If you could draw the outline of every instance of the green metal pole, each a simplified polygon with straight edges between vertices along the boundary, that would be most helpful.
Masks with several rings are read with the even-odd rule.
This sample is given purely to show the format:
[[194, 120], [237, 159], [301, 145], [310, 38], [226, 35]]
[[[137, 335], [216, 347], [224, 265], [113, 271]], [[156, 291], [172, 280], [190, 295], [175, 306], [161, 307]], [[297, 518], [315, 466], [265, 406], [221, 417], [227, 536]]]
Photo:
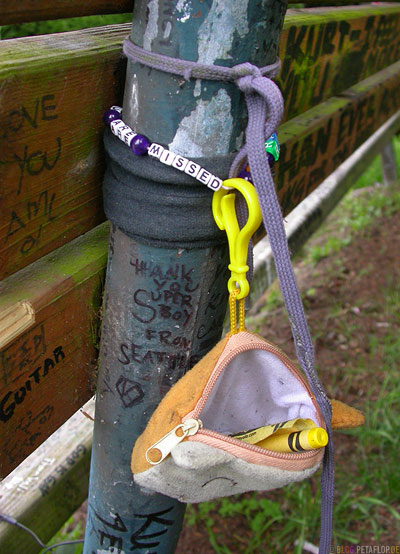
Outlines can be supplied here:
[[[174, 553], [186, 506], [174, 499], [140, 490], [133, 481], [130, 469], [130, 457], [133, 444], [161, 399], [171, 386], [220, 339], [227, 300], [227, 247], [217, 229], [208, 242], [198, 239], [204, 220], [195, 212], [190, 219], [190, 244], [170, 226], [170, 236], [161, 244], [157, 239], [161, 218], [151, 221], [145, 230], [137, 230], [142, 239], [133, 238], [119, 228], [118, 215], [113, 218], [106, 284], [89, 493], [89, 502], [84, 550], [84, 554], [141, 552], [163, 554]], [[287, 3], [274, 0], [151, 0], [144, 2], [136, 0], [131, 39], [144, 48], [171, 56], [212, 64], [231, 65], [247, 61], [261, 66], [274, 62]], [[243, 139], [246, 117], [243, 99], [234, 84], [196, 81], [186, 82], [171, 75], [128, 62], [122, 119], [138, 132], [184, 156], [203, 157], [227, 154], [238, 149]], [[166, 195], [171, 185], [160, 186], [159, 202], [162, 209]], [[140, 200], [141, 209], [153, 213], [144, 192]], [[189, 205], [177, 206], [176, 219], [184, 210], [191, 215]], [[211, 192], [206, 189], [206, 209], [211, 206]]]

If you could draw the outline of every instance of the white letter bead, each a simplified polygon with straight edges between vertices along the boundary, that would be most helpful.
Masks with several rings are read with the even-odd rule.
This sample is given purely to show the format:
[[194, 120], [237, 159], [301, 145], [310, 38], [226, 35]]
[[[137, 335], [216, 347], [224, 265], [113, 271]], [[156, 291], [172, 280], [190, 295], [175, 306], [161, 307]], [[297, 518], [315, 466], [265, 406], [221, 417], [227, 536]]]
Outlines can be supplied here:
[[172, 161], [172, 166], [177, 169], [181, 171], [184, 171], [189, 161], [187, 158], [177, 155], [176, 156], [173, 162]]
[[200, 165], [196, 164], [195, 162], [189, 161], [184, 170], [185, 173], [193, 177], [197, 177], [198, 173], [199, 173], [200, 169], [202, 169]]
[[130, 127], [125, 124], [123, 125], [118, 127], [118, 136], [122, 141], [123, 139], [123, 133], [125, 133], [132, 129]]
[[148, 155], [149, 155], [156, 158], [160, 158], [161, 154], [163, 153], [164, 149], [162, 146], [156, 143], [152, 143], [149, 148], [148, 151]]
[[121, 140], [123, 140], [129, 147], [130, 142], [135, 135], [135, 134], [131, 128], [129, 127], [126, 129], [122, 130], [121, 135]]
[[115, 120], [111, 122], [110, 127], [113, 134], [118, 135], [118, 130], [120, 127], [125, 125], [123, 121], [120, 119], [115, 119]]
[[222, 185], [222, 180], [219, 178], [213, 175], [212, 175], [210, 180], [207, 186], [214, 191], [217, 191]]
[[160, 159], [160, 161], [166, 165], [172, 165], [173, 162], [175, 158], [176, 154], [166, 149], [165, 149], [161, 155], [159, 159]]
[[210, 172], [209, 172], [203, 168], [202, 168], [198, 174], [197, 176], [197, 180], [206, 185], [208, 184], [212, 176]]
[[122, 113], [122, 108], [118, 106], [111, 106], [110, 110], [111, 109], [117, 111], [120, 113]]

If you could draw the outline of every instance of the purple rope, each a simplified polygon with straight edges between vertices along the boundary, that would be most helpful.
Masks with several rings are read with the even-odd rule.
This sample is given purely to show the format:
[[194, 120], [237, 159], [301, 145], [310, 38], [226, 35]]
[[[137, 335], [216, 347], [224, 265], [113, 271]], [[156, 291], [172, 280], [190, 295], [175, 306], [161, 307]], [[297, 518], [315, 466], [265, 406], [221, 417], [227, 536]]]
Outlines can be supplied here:
[[[253, 75], [241, 78], [237, 83], [240, 89], [244, 92], [248, 111], [248, 125], [246, 131], [246, 146], [242, 149], [247, 155], [253, 179], [258, 195], [264, 223], [274, 257], [277, 274], [292, 330], [298, 359], [306, 375], [326, 423], [329, 440], [325, 453], [321, 482], [322, 495], [321, 512], [321, 525], [320, 554], [329, 553], [332, 530], [332, 516], [334, 489], [333, 444], [331, 428], [331, 406], [315, 371], [314, 351], [300, 295], [290, 259], [290, 255], [280, 207], [264, 147], [265, 136], [270, 136], [279, 123], [283, 108], [282, 96], [277, 86], [270, 80], [255, 71]], [[268, 115], [266, 129], [263, 123]], [[241, 151], [233, 162], [242, 155]]]
[[[123, 52], [129, 59], [161, 71], [182, 76], [187, 80], [194, 79], [204, 79], [220, 81], [234, 81], [239, 78], [248, 74], [247, 66], [256, 67], [246, 63], [237, 65], [232, 68], [221, 66], [203, 64], [196, 62], [173, 58], [143, 49], [135, 45], [128, 36], [123, 43]], [[263, 75], [274, 77], [279, 73], [281, 63], [279, 59], [273, 64], [257, 69]]]
[[230, 68], [222, 66], [213, 66], [172, 58], [142, 49], [135, 45], [127, 38], [123, 45], [124, 53], [132, 60], [162, 71], [182, 76], [186, 79], [195, 78], [225, 81], [234, 81], [245, 96], [248, 113], [248, 123], [246, 131], [246, 143], [234, 159], [228, 177], [236, 176], [247, 159], [259, 200], [265, 228], [267, 232], [274, 257], [277, 275], [288, 315], [295, 344], [298, 359], [321, 411], [326, 424], [329, 440], [325, 453], [321, 478], [321, 533], [319, 550], [320, 554], [329, 554], [332, 532], [332, 519], [334, 488], [333, 441], [331, 427], [332, 412], [330, 403], [316, 373], [313, 347], [299, 291], [291, 263], [289, 249], [281, 211], [264, 146], [265, 140], [278, 128], [283, 112], [283, 98], [277, 85], [269, 78], [276, 75], [280, 68], [280, 61], [268, 66], [259, 68], [249, 63], [243, 63]]

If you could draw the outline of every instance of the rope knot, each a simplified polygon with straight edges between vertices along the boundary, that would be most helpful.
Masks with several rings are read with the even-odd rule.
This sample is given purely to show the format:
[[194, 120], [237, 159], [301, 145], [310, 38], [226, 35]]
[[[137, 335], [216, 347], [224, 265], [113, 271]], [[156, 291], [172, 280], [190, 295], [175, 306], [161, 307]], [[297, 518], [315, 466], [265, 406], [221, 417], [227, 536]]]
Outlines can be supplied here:
[[248, 62], [236, 65], [232, 69], [232, 76], [240, 90], [245, 93], [249, 93], [253, 90], [252, 83], [254, 78], [262, 77], [262, 73], [258, 67]]

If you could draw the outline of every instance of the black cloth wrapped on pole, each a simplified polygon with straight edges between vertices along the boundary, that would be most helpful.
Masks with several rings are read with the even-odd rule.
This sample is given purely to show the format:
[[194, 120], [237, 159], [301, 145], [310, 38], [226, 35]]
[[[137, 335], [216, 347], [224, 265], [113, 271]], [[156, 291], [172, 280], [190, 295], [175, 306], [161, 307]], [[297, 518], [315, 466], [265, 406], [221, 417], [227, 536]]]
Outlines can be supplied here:
[[[216, 225], [211, 211], [212, 191], [185, 173], [163, 164], [148, 156], [135, 156], [124, 143], [114, 136], [110, 130], [106, 129], [104, 139], [105, 148], [107, 155], [107, 167], [103, 184], [104, 209], [107, 217], [129, 236], [147, 244], [163, 247], [202, 248], [226, 242], [226, 236]], [[234, 154], [207, 158], [193, 158], [193, 161], [223, 179], [227, 178]]]

